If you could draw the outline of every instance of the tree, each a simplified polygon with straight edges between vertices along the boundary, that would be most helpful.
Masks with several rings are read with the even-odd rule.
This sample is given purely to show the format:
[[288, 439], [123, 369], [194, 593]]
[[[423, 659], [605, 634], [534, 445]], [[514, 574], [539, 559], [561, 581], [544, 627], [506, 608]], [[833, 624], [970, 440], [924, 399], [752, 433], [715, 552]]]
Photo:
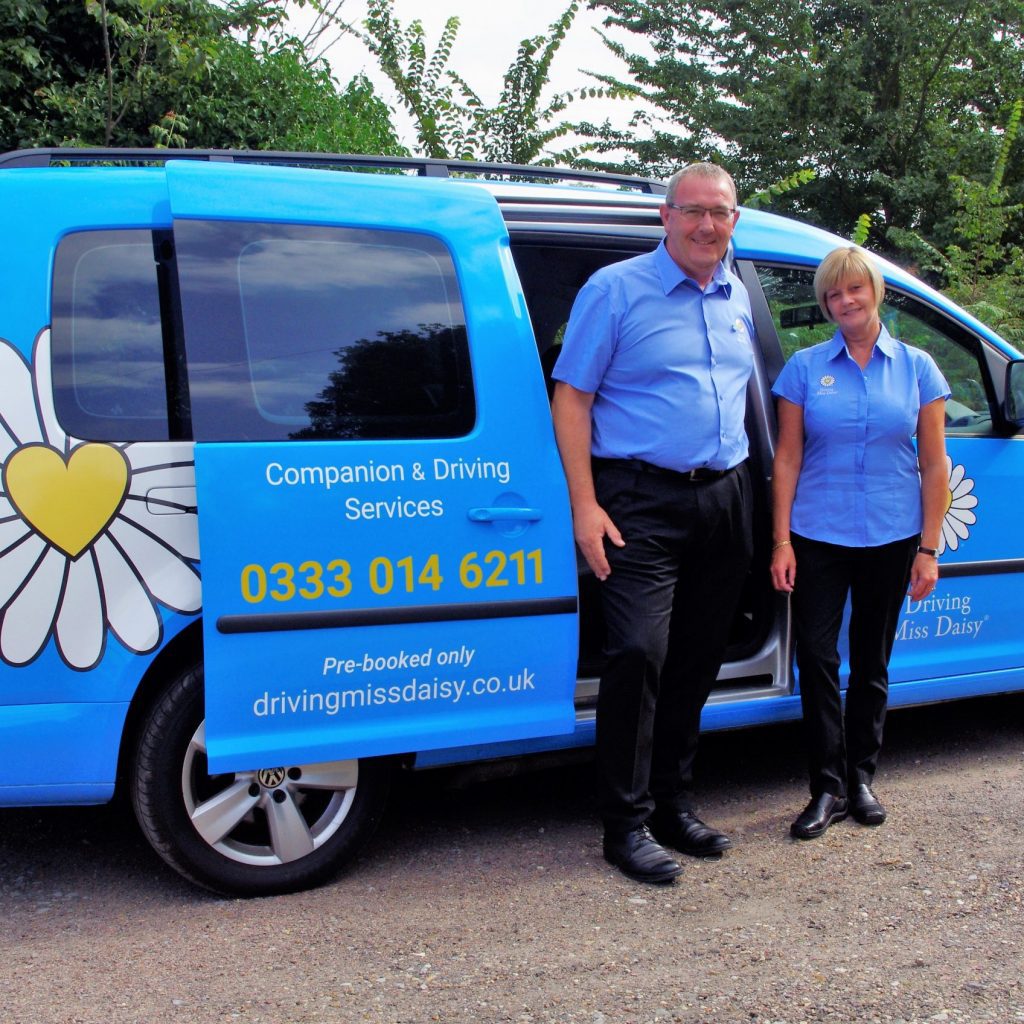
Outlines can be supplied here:
[[394, 17], [393, 0], [369, 0], [364, 41], [394, 86], [403, 105], [413, 118], [420, 144], [426, 156], [453, 159], [482, 159], [520, 164], [571, 161], [579, 155], [581, 147], [545, 155], [545, 149], [554, 142], [578, 131], [581, 126], [561, 116], [572, 101], [589, 97], [632, 94], [632, 90], [622, 84], [606, 88], [586, 87], [544, 98], [553, 59], [578, 13], [580, 0], [573, 0], [545, 34], [521, 40], [516, 58], [503, 77], [503, 87], [497, 104], [489, 107], [464, 77], [447, 67], [460, 24], [457, 17], [449, 18], [431, 55], [422, 22], [414, 19], [406, 28]]
[[466, 344], [465, 326], [450, 327], [439, 323], [420, 323], [417, 328], [377, 332], [375, 338], [361, 338], [334, 351], [340, 368], [329, 373], [327, 384], [315, 399], [305, 403], [311, 425], [291, 433], [293, 439], [363, 438], [375, 436], [400, 436], [408, 418], [433, 417], [450, 412], [457, 406], [455, 353]]
[[1018, 98], [1013, 105], [1005, 130], [1001, 146], [988, 179], [983, 182], [952, 174], [950, 184], [955, 206], [951, 223], [952, 240], [942, 252], [915, 232], [894, 228], [889, 231], [891, 240], [915, 259], [918, 267], [939, 277], [952, 298], [1015, 343], [1024, 341], [1024, 251], [1019, 241], [1019, 226], [1024, 207], [1021, 203], [1010, 203], [1004, 181], [1011, 152], [1020, 130], [1024, 99]]
[[[991, 166], [1001, 138], [997, 128], [1020, 88], [1024, 43], [1022, 5], [1016, 0], [727, 0], [665, 4], [644, 0], [592, 0], [592, 5], [610, 13], [605, 21], [643, 36], [654, 56], [629, 52], [623, 44], [607, 41], [673, 129], [654, 124], [653, 138], [645, 142], [607, 134], [605, 144], [631, 146], [639, 169], [662, 174], [683, 162], [711, 158], [723, 163], [735, 176], [742, 192], [757, 191], [803, 167], [816, 171], [815, 180], [779, 202], [845, 235], [863, 212], [872, 214], [872, 240], [884, 247], [889, 227], [912, 228], [943, 241], [954, 206], [947, 179], [950, 172], [972, 178]], [[1019, 189], [1021, 176], [1015, 164], [1008, 186]]]
[[332, 78], [324, 61], [309, 55], [305, 42], [288, 34], [283, 19], [288, 0], [234, 0], [220, 4], [205, 0], [80, 0], [56, 5], [26, 0], [0, 0], [0, 150], [37, 145], [179, 145], [397, 153], [401, 151], [387, 108], [364, 78], [355, 79], [342, 89]]
[[562, 115], [573, 101], [579, 99], [630, 95], [632, 91], [622, 87], [608, 88], [584, 87], [574, 92], [558, 92], [544, 103], [542, 96], [549, 79], [552, 61], [578, 13], [579, 0], [573, 0], [561, 16], [550, 25], [548, 33], [521, 40], [515, 59], [503, 76], [503, 85], [498, 102], [494, 107], [487, 107], [478, 95], [460, 75], [451, 75], [461, 93], [464, 105], [462, 109], [471, 119], [484, 159], [517, 164], [574, 162], [580, 154], [590, 148], [587, 144], [542, 157], [546, 147], [566, 136], [585, 131], [579, 123], [567, 120]]
[[420, 144], [427, 157], [442, 158], [461, 155], [466, 149], [465, 130], [455, 102], [453, 87], [445, 71], [459, 27], [458, 17], [448, 18], [434, 52], [428, 59], [426, 35], [421, 21], [415, 20], [405, 29], [395, 17], [391, 0], [369, 0], [364, 40], [395, 88], [401, 102], [412, 116]]

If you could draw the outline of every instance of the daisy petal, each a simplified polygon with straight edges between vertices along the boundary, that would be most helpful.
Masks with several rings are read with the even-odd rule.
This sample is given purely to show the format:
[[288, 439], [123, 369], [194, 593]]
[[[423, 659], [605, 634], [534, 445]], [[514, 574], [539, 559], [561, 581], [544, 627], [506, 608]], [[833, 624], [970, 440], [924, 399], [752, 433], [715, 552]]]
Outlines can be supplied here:
[[165, 444], [130, 444], [125, 447], [124, 452], [132, 466], [134, 474], [139, 474], [143, 490], [153, 486], [194, 486], [195, 478], [193, 455], [194, 446], [192, 442], [169, 442]]
[[943, 521], [942, 528], [943, 550], [947, 547], [953, 551], [957, 550], [959, 542], [956, 533], [954, 532], [947, 519]]
[[948, 471], [949, 487], [952, 492], [959, 486], [965, 475], [965, 470], [963, 465], [958, 464], [954, 466], [949, 456], [947, 456], [947, 467]]
[[0, 552], [6, 552], [22, 541], [30, 531], [30, 527], [19, 517], [0, 522]]
[[971, 478], [966, 478], [954, 487], [950, 487], [951, 496], [953, 501], [964, 500], [964, 497], [970, 494], [974, 487], [975, 481]]
[[946, 521], [950, 528], [962, 539], [967, 539], [969, 535], [969, 531], [964, 523], [949, 516]]
[[33, 366], [36, 401], [42, 423], [41, 423], [46, 442], [58, 450], [63, 450], [66, 436], [57, 419], [52, 400], [53, 391], [52, 386], [50, 348], [50, 330], [47, 328], [40, 332], [35, 343], [33, 357]]
[[971, 511], [967, 509], [951, 509], [947, 514], [947, 518], [951, 521], [955, 520], [967, 524], [972, 525], [976, 523], [977, 519], [976, 515]]
[[117, 546], [104, 535], [96, 543], [94, 547], [100, 577], [107, 602], [106, 615], [110, 628], [123, 645], [136, 653], [148, 653], [158, 646], [162, 637], [162, 624], [150, 595]]
[[0, 344], [0, 378], [4, 383], [4, 404], [0, 419], [0, 457], [6, 459], [13, 449], [27, 443], [38, 442], [43, 439], [40, 425], [33, 398], [31, 371], [21, 354], [9, 344]]
[[145, 502], [129, 500], [123, 506], [118, 516], [153, 534], [168, 547], [183, 558], [193, 561], [199, 561], [199, 548], [197, 519], [195, 514], [178, 514], [156, 515], [149, 512]]
[[55, 637], [58, 650], [63, 660], [73, 668], [82, 670], [94, 667], [102, 657], [105, 645], [105, 628], [102, 598], [96, 567], [88, 554], [70, 563], [64, 594], [55, 627]]
[[27, 534], [22, 542], [8, 551], [0, 558], [0, 607], [4, 606], [21, 586], [32, 571], [48, 546], [37, 534]]
[[39, 654], [46, 643], [52, 629], [59, 605], [62, 601], [67, 557], [51, 546], [43, 559], [6, 610], [0, 630], [0, 649], [5, 660], [16, 665], [25, 664], [31, 661]]
[[111, 525], [108, 532], [145, 582], [147, 588], [157, 600], [176, 611], [188, 613], [197, 611], [201, 605], [201, 593], [198, 572], [185, 561], [175, 556], [156, 539], [148, 535], [127, 520], [117, 519]]

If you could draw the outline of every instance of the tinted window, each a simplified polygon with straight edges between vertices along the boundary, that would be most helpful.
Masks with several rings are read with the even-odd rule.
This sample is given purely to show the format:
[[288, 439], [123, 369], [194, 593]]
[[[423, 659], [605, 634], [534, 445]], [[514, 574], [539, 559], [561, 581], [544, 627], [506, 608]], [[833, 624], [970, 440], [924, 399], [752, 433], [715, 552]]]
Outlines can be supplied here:
[[[952, 393], [946, 407], [946, 431], [950, 434], [988, 434], [992, 429], [990, 398], [985, 383], [986, 379], [980, 360], [979, 341], [966, 328], [918, 300], [888, 287], [880, 311], [881, 319], [892, 336], [931, 355], [948, 382]], [[825, 321], [814, 295], [812, 270], [762, 266], [757, 271], [786, 359], [795, 351], [828, 339], [835, 333], [835, 326]]]
[[455, 436], [469, 432], [475, 418], [464, 317], [451, 256], [437, 239], [409, 233], [274, 224], [179, 221], [175, 225], [194, 429], [197, 440], [418, 438]]
[[99, 441], [166, 440], [169, 435], [158, 254], [162, 243], [148, 229], [78, 233], [67, 236], [57, 249], [54, 272], [52, 338], [54, 399], [57, 414], [63, 428], [72, 436]]

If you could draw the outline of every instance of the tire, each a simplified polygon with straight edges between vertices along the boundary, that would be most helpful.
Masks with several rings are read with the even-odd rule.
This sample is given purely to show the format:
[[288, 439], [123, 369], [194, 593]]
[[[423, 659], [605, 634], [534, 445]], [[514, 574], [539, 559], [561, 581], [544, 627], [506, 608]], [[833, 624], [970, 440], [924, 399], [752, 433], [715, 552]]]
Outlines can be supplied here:
[[324, 883], [360, 851], [375, 831], [385, 805], [395, 762], [390, 759], [360, 759], [313, 765], [285, 767], [212, 776], [207, 773], [202, 666], [197, 666], [181, 674], [159, 695], [148, 712], [139, 731], [129, 786], [135, 813], [144, 834], [159, 855], [184, 877], [217, 893], [234, 896], [261, 896], [294, 892]]

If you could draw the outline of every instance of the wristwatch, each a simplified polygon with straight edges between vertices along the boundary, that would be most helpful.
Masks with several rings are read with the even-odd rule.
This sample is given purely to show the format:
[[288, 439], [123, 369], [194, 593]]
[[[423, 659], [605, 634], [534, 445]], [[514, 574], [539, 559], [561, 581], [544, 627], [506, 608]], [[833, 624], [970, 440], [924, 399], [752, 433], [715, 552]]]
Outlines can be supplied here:
[[917, 552], [923, 554], [933, 557], [937, 557], [938, 552], [936, 548], [931, 548], [919, 545], [917, 548]]

